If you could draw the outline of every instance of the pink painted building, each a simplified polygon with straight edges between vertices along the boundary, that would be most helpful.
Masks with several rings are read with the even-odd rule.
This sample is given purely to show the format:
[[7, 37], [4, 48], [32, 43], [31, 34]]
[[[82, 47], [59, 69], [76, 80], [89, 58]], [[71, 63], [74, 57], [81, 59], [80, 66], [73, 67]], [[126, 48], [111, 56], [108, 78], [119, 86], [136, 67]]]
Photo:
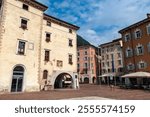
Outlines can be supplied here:
[[77, 55], [77, 70], [79, 75], [79, 79], [80, 83], [96, 83], [96, 48], [88, 42], [82, 38], [83, 37], [78, 36], [78, 40]]

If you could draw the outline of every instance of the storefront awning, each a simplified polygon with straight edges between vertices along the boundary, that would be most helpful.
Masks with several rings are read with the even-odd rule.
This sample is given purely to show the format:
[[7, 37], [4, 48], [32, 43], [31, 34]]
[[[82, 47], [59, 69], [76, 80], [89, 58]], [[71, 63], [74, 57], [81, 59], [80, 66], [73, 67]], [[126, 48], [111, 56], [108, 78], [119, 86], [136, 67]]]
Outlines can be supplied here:
[[116, 76], [116, 74], [114, 73], [106, 73], [108, 74], [104, 74], [99, 77], [105, 77], [112, 76]]
[[135, 72], [133, 73], [132, 73], [121, 76], [123, 78], [150, 78], [150, 73], [148, 72]]

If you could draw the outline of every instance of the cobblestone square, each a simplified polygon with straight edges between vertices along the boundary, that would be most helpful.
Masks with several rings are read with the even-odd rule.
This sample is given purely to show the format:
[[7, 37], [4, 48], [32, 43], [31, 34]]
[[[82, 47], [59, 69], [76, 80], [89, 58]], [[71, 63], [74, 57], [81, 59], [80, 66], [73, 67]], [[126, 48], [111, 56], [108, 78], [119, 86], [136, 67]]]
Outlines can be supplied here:
[[18, 93], [2, 94], [0, 95], [0, 99], [3, 100], [61, 100], [71, 99], [80, 100], [78, 99], [85, 100], [101, 100], [105, 99], [122, 100], [149, 100], [150, 98], [150, 91], [141, 90], [135, 89], [120, 89], [119, 87], [115, 87], [113, 91], [109, 86], [92, 85], [88, 84], [81, 84], [79, 90], [65, 89], [61, 89], [50, 91], [35, 92], [25, 93]]

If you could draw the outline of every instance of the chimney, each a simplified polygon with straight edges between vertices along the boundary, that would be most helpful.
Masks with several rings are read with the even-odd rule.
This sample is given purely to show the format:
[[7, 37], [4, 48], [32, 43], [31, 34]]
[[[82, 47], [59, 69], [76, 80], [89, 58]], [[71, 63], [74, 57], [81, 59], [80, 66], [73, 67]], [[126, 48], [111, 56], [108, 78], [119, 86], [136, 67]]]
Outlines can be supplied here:
[[150, 18], [150, 13], [147, 13], [147, 18]]

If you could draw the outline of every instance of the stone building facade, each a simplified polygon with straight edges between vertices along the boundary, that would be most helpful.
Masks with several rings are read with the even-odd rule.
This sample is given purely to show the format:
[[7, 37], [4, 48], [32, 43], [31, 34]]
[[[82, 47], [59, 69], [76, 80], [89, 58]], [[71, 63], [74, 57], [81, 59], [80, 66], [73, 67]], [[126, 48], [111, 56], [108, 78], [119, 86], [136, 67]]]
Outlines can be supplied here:
[[[101, 51], [101, 69], [102, 77], [101, 82], [103, 83], [107, 83], [105, 82], [109, 83], [111, 79], [112, 81], [113, 80], [115, 84], [116, 83], [118, 79], [119, 81], [119, 76], [123, 74], [123, 61], [122, 46], [123, 46], [122, 44], [122, 40], [120, 39], [116, 39], [112, 41], [107, 43], [102, 44], [99, 46]], [[114, 78], [112, 79], [111, 78], [112, 76]]]
[[148, 14], [147, 13], [147, 18], [134, 24], [127, 27], [119, 31], [120, 34], [121, 32], [123, 44], [124, 63], [125, 67], [125, 73], [136, 72], [141, 71], [150, 72], [150, 61], [149, 63], [150, 57], [150, 39], [149, 41], [150, 35], [150, 15]]
[[76, 31], [80, 28], [76, 26], [43, 13], [48, 7], [34, 0], [2, 0], [1, 4], [0, 17], [0, 92], [16, 92], [35, 91], [58, 88], [63, 88], [68, 87], [75, 88], [78, 86], [76, 58]]
[[83, 39], [83, 38], [79, 36], [77, 37], [82, 39], [82, 41], [80, 43], [82, 44], [78, 45], [77, 50], [77, 70], [79, 75], [80, 83], [88, 83], [93, 84], [91, 83], [96, 83], [97, 72], [96, 71], [96, 47], [95, 47], [88, 42], [85, 42], [87, 41]]

